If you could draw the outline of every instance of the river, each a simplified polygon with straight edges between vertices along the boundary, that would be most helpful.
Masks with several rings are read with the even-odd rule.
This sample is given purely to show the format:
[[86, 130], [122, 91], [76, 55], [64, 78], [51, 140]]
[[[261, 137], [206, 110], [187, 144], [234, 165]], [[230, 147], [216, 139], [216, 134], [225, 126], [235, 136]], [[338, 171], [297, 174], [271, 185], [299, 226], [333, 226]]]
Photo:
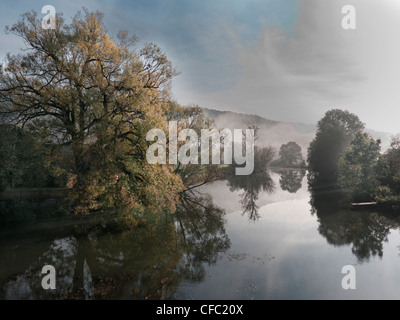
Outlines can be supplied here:
[[[0, 282], [2, 299], [244, 299], [400, 299], [400, 239], [398, 219], [372, 211], [357, 211], [340, 209], [334, 196], [313, 194], [309, 189], [305, 172], [298, 170], [282, 170], [258, 177], [238, 178], [210, 183], [188, 196], [177, 212], [172, 215], [167, 213], [133, 218], [127, 213], [116, 212], [55, 219], [39, 222], [3, 226], [0, 231]], [[42, 278], [41, 267], [50, 264], [56, 269], [56, 290], [44, 290], [41, 285]], [[356, 288], [345, 290], [342, 285], [342, 268], [347, 265], [354, 266]]]

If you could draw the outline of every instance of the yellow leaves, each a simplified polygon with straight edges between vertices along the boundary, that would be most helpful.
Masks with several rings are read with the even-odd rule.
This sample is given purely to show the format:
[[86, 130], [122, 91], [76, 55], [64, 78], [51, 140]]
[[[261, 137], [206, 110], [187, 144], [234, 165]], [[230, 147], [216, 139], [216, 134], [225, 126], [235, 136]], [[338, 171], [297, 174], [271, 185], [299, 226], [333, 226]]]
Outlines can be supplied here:
[[173, 173], [171, 166], [165, 165], [153, 165], [145, 164], [142, 169], [143, 174], [145, 178], [145, 183], [140, 188], [140, 195], [146, 199], [147, 207], [150, 209], [158, 211], [165, 210], [172, 212], [176, 211], [176, 206], [179, 202], [179, 193], [183, 191], [184, 187], [182, 181], [179, 176]]
[[49, 132], [53, 132], [69, 145], [75, 163], [68, 169], [77, 175], [69, 183], [73, 191], [71, 199], [77, 211], [82, 212], [121, 205], [134, 206], [142, 205], [157, 208], [169, 208], [173, 210], [178, 200], [178, 193], [183, 190], [182, 180], [166, 166], [149, 166], [145, 161], [145, 152], [148, 144], [145, 138], [148, 131], [153, 128], [167, 129], [167, 119], [164, 115], [169, 106], [165, 101], [168, 97], [167, 83], [173, 76], [172, 68], [164, 53], [156, 45], [148, 44], [141, 52], [127, 48], [135, 42], [135, 38], [128, 38], [126, 31], [119, 34], [120, 45], [117, 45], [107, 33], [102, 20], [102, 13], [85, 10], [83, 14], [77, 14], [70, 25], [58, 24], [56, 32], [42, 32], [34, 25], [17, 24], [20, 36], [26, 41], [31, 41], [29, 55], [10, 57], [5, 70], [0, 73], [0, 81], [7, 94], [0, 95], [0, 100], [7, 102], [11, 100], [15, 104], [11, 107], [23, 115], [22, 121], [34, 118], [45, 120], [49, 127]]

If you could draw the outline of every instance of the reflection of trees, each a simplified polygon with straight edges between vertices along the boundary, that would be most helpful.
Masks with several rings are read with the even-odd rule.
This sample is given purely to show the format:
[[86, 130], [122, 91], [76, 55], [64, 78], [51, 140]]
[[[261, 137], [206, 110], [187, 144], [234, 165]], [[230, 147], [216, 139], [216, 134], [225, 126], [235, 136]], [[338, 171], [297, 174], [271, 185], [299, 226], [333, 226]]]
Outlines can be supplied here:
[[235, 175], [231, 169], [227, 176], [228, 184], [231, 191], [243, 190], [241, 197], [241, 203], [243, 210], [243, 214], [247, 214], [250, 220], [254, 221], [259, 219], [258, 208], [256, 201], [258, 200], [258, 196], [261, 191], [268, 192], [273, 192], [275, 188], [274, 183], [268, 171], [268, 166], [273, 156], [273, 150], [270, 148], [262, 148], [264, 149], [255, 148], [254, 166], [254, 170], [250, 175], [244, 176]]
[[[26, 267], [25, 272], [14, 274], [6, 280], [3, 288], [4, 290], [3, 294], [5, 299], [48, 299], [63, 296], [72, 290], [72, 283], [74, 267], [74, 257], [76, 253], [76, 239], [72, 237], [64, 237], [66, 238], [57, 239], [50, 243], [45, 243], [49, 245], [46, 251], [40, 253], [39, 256], [34, 256], [35, 261]], [[43, 266], [48, 264], [52, 265], [56, 268], [57, 276], [56, 289], [47, 291], [42, 289], [41, 284], [42, 277], [41, 270]], [[18, 262], [29, 258], [29, 253], [21, 252], [19, 247], [14, 254]], [[10, 268], [10, 264], [6, 264], [6, 268]], [[36, 250], [32, 254], [39, 254]], [[3, 262], [1, 263], [5, 269]], [[62, 286], [58, 285], [62, 282]]]
[[356, 256], [359, 262], [368, 261], [371, 256], [377, 256], [382, 257], [383, 253], [383, 243], [387, 242], [390, 229], [399, 226], [393, 220], [380, 214], [370, 211], [358, 211], [347, 209], [341, 207], [341, 202], [346, 196], [339, 191], [321, 187], [314, 184], [309, 184], [309, 188], [311, 195], [311, 199], [312, 213], [317, 215], [319, 223], [319, 231], [321, 235], [325, 237], [329, 244], [336, 246], [352, 245], [352, 253]]
[[319, 219], [320, 224], [319, 229], [320, 234], [324, 236], [330, 244], [337, 246], [347, 245], [351, 244], [353, 253], [361, 263], [363, 261], [368, 261], [371, 256], [383, 257], [383, 243], [388, 241], [388, 237], [390, 230], [394, 225], [392, 221], [376, 213], [370, 212], [350, 212], [346, 210], [342, 210], [333, 215], [325, 216]]
[[[24, 273], [9, 278], [5, 285], [5, 298], [28, 298], [32, 299], [43, 298], [55, 298], [82, 299], [86, 298], [103, 299], [162, 299], [171, 297], [179, 282], [186, 279], [199, 280], [203, 278], [205, 273], [204, 263], [215, 263], [219, 253], [229, 248], [230, 242], [224, 228], [224, 211], [214, 205], [208, 196], [199, 197], [192, 193], [184, 198], [182, 204], [175, 214], [147, 214], [140, 217], [122, 213], [107, 215], [98, 214], [90, 221], [82, 221], [64, 226], [63, 238], [54, 240], [47, 251], [39, 256], [33, 253], [30, 257], [28, 246], [24, 253], [29, 255], [25, 259], [33, 261]], [[45, 292], [41, 287], [41, 267], [46, 264], [54, 265], [57, 273], [57, 290]]]
[[217, 261], [219, 253], [224, 252], [230, 247], [230, 240], [225, 231], [225, 211], [217, 207], [213, 204], [210, 196], [191, 193], [186, 193], [182, 200], [182, 204], [178, 209], [175, 214], [178, 230], [182, 234], [181, 241], [184, 249], [185, 255], [180, 264], [180, 272], [185, 279], [196, 281], [202, 280], [205, 274], [204, 264], [211, 264]]
[[287, 191], [290, 193], [295, 193], [300, 189], [302, 185], [302, 181], [305, 175], [305, 170], [297, 169], [281, 169], [283, 170], [279, 170], [280, 178], [279, 182], [282, 190]]
[[246, 176], [227, 176], [228, 183], [230, 187], [230, 191], [244, 190], [241, 196], [241, 203], [243, 210], [243, 214], [247, 214], [250, 220], [254, 221], [259, 219], [258, 208], [256, 201], [258, 200], [258, 196], [261, 191], [267, 192], [271, 192], [275, 189], [274, 182], [269, 174], [266, 170], [259, 172], [254, 172], [250, 175]]
[[181, 258], [183, 253], [180, 247], [176, 246], [176, 233], [173, 223], [169, 220], [165, 220], [158, 217], [149, 217], [141, 219], [132, 219], [129, 215], [113, 220], [109, 220], [98, 225], [89, 232], [88, 236], [84, 236], [79, 243], [79, 248], [76, 258], [76, 268], [74, 279], [77, 288], [73, 294], [73, 298], [83, 298], [83, 286], [82, 261], [86, 260], [92, 274], [94, 291], [94, 297], [98, 299], [127, 298], [140, 299], [155, 299], [166, 298], [169, 294], [168, 288], [177, 282], [179, 277], [173, 269]]

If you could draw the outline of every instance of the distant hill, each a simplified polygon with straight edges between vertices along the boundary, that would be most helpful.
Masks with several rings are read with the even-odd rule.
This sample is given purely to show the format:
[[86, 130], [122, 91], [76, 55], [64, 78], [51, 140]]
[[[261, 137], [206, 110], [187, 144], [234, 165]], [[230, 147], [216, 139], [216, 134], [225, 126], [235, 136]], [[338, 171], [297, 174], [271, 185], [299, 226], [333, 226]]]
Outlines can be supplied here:
[[[297, 123], [284, 122], [271, 120], [256, 115], [252, 115], [228, 111], [222, 111], [205, 108], [206, 114], [215, 121], [217, 128], [240, 129], [240, 128], [244, 129], [254, 125], [259, 128], [257, 144], [261, 146], [273, 146], [278, 152], [281, 145], [293, 141], [297, 143], [302, 149], [303, 156], [306, 157], [308, 147], [315, 135], [316, 129], [316, 125]], [[378, 132], [370, 129], [366, 129], [367, 132], [376, 139], [381, 139], [382, 143], [382, 150], [384, 150], [390, 145], [390, 133]]]

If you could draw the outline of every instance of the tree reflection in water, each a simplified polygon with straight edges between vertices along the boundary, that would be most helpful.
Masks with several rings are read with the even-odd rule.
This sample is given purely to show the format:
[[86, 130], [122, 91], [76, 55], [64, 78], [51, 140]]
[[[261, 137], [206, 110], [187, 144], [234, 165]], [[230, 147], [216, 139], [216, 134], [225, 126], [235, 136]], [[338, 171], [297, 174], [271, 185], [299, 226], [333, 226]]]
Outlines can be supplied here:
[[[24, 255], [24, 259], [30, 261], [24, 272], [8, 276], [3, 284], [2, 298], [9, 299], [152, 299], [164, 299], [172, 297], [175, 289], [179, 283], [185, 280], [196, 281], [203, 279], [205, 272], [204, 264], [216, 263], [219, 253], [229, 249], [230, 241], [225, 231], [225, 212], [214, 205], [209, 197], [193, 193], [185, 194], [182, 204], [174, 214], [167, 213], [155, 215], [145, 214], [141, 217], [134, 217], [129, 214], [120, 213], [110, 214], [98, 214], [85, 221], [76, 223], [66, 222], [61, 237], [54, 232], [50, 232], [46, 241], [49, 245], [43, 254], [37, 255], [37, 250], [31, 250], [32, 243], [11, 252], [2, 254], [7, 257], [1, 264], [15, 260], [15, 255]], [[53, 265], [57, 273], [57, 289], [46, 291], [41, 288], [41, 268], [47, 264]], [[7, 270], [13, 269], [7, 264]], [[48, 232], [48, 225], [43, 229]]]
[[229, 167], [227, 177], [228, 184], [231, 192], [241, 190], [243, 190], [240, 201], [243, 211], [243, 215], [247, 214], [249, 219], [249, 220], [256, 221], [260, 217], [258, 212], [259, 208], [256, 203], [257, 202], [260, 191], [271, 193], [275, 190], [275, 185], [268, 171], [268, 165], [272, 159], [273, 155], [273, 150], [270, 148], [255, 148], [254, 167], [254, 171], [249, 175], [242, 175], [244, 176], [235, 175], [234, 170], [235, 165]]
[[282, 190], [287, 191], [290, 193], [296, 193], [302, 186], [302, 181], [306, 173], [304, 169], [282, 169], [278, 171], [280, 178], [279, 183]]
[[312, 214], [317, 214], [319, 225], [318, 229], [320, 234], [325, 237], [329, 244], [336, 246], [341, 246], [352, 245], [352, 252], [357, 258], [359, 262], [369, 261], [370, 258], [376, 256], [383, 257], [383, 243], [388, 241], [388, 237], [390, 230], [399, 226], [395, 219], [380, 213], [375, 212], [371, 210], [353, 210], [343, 207], [346, 197], [340, 190], [334, 188], [324, 187], [314, 182], [309, 182], [309, 189], [311, 196], [310, 202], [312, 209]]
[[230, 191], [244, 190], [243, 191], [240, 202], [243, 210], [243, 215], [247, 214], [249, 220], [256, 221], [260, 217], [258, 212], [259, 208], [256, 203], [258, 199], [259, 194], [261, 191], [270, 193], [274, 191], [275, 187], [274, 183], [269, 173], [265, 170], [266, 171], [254, 172], [250, 175], [246, 176], [236, 176], [234, 175], [227, 177], [229, 188], [230, 186]]
[[216, 263], [219, 253], [227, 251], [230, 247], [230, 240], [225, 231], [225, 211], [219, 208], [214, 205], [210, 196], [192, 192], [184, 194], [181, 205], [176, 212], [175, 215], [178, 226], [178, 230], [182, 235], [181, 239], [185, 254], [179, 265], [179, 272], [185, 279], [198, 282], [203, 279], [205, 274], [204, 263], [209, 264]]

